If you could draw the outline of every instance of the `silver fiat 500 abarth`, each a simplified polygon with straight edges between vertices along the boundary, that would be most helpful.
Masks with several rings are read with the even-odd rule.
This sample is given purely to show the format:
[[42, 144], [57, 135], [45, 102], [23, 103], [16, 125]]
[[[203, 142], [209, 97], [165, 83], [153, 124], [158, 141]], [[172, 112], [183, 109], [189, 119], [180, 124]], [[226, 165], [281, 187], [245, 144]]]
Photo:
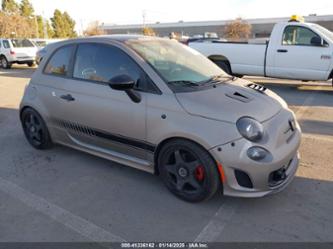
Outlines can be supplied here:
[[258, 197], [277, 192], [285, 188], [293, 179], [299, 163], [298, 150], [301, 138], [300, 128], [293, 113], [279, 96], [262, 86], [228, 75], [215, 64], [196, 51], [173, 40], [132, 35], [119, 35], [115, 36], [103, 36], [65, 41], [49, 45], [45, 56], [26, 88], [20, 107], [20, 117], [25, 135], [31, 145], [38, 149], [48, 149], [54, 144], [60, 144], [93, 154], [120, 163], [159, 175], [169, 190], [182, 199], [194, 202], [209, 199], [218, 191], [225, 195], [247, 197]]

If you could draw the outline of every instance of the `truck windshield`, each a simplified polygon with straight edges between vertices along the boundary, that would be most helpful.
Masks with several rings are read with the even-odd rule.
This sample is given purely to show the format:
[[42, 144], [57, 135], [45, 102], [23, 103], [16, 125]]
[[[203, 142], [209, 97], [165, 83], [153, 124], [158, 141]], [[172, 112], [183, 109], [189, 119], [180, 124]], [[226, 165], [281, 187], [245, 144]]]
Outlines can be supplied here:
[[162, 39], [154, 39], [145, 38], [141, 39], [134, 39], [126, 41], [126, 44], [138, 53], [144, 60], [150, 64], [167, 83], [185, 87], [193, 87], [206, 84], [211, 78], [219, 76], [228, 76], [225, 72], [204, 56], [198, 52], [174, 40]]
[[30, 40], [26, 39], [11, 39], [11, 43], [12, 42], [14, 48], [21, 48], [30, 47], [34, 47], [33, 43]]

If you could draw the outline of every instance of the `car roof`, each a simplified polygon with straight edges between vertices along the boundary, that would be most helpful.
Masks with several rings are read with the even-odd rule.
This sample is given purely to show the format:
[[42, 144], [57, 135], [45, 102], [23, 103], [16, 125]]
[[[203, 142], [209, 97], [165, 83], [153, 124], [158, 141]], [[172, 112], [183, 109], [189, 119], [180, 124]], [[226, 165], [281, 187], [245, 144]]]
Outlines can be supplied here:
[[131, 34], [133, 35], [125, 34], [119, 34], [115, 35], [101, 35], [88, 37], [84, 37], [71, 39], [61, 41], [55, 43], [59, 44], [63, 42], [66, 43], [71, 43], [88, 41], [99, 40], [107, 40], [112, 41], [125, 42], [129, 40], [134, 40], [145, 39], [149, 40], [158, 39], [164, 39], [164, 38], [149, 36], [139, 35]]
[[113, 41], [123, 43], [129, 40], [155, 40], [166, 39], [164, 38], [149, 36], [147, 36], [135, 34], [118, 34], [116, 35], [101, 35], [88, 37], [84, 37], [71, 39], [64, 40], [57, 42], [47, 44], [47, 48], [52, 50], [52, 49], [60, 47], [64, 45], [68, 45], [73, 44], [87, 42], [109, 41]]
[[147, 36], [136, 34], [118, 34], [116, 35], [105, 35], [93, 36], [90, 38], [107, 38], [109, 39], [118, 41], [122, 42], [132, 39], [141, 39], [147, 37], [149, 36]]

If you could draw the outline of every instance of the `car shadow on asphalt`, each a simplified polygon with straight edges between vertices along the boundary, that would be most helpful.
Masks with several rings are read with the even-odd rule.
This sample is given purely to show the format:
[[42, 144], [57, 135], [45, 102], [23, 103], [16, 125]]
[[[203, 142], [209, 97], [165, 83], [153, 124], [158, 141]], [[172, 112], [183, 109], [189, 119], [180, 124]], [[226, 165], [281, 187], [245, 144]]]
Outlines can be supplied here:
[[0, 69], [0, 77], [5, 77], [22, 78], [31, 78], [31, 76], [35, 71], [38, 68], [33, 68], [21, 66], [17, 67], [14, 66], [10, 69]]
[[309, 106], [324, 106], [333, 107], [333, 88], [328, 87], [326, 88], [310, 89], [306, 88], [304, 89], [298, 86], [291, 87], [289, 86], [283, 86], [269, 85], [268, 88], [276, 93], [282, 97], [289, 105], [296, 106], [304, 106], [304, 101], [308, 98], [313, 98], [309, 103], [305, 103]]
[[303, 133], [317, 134], [322, 135], [326, 135], [333, 136], [333, 122], [331, 121], [312, 120], [306, 119], [302, 119], [298, 121], [300, 125]]

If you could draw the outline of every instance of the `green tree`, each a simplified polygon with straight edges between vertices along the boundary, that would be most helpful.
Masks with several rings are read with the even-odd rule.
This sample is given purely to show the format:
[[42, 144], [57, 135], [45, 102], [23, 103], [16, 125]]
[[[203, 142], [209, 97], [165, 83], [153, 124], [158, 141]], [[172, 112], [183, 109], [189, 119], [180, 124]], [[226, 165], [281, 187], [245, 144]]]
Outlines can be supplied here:
[[14, 14], [19, 13], [19, 7], [15, 0], [2, 0], [2, 6], [1, 4], [2, 10], [3, 12], [7, 14]]
[[43, 22], [46, 24], [46, 28], [47, 34], [49, 39], [54, 37], [54, 31], [49, 21], [50, 20], [46, 20], [46, 22]]
[[52, 26], [54, 31], [54, 37], [58, 38], [62, 38], [66, 37], [65, 26], [61, 11], [57, 9], [56, 9], [52, 18], [51, 19]]
[[52, 26], [54, 31], [54, 37], [57, 38], [72, 38], [77, 36], [77, 35], [74, 29], [75, 27], [75, 21], [71, 18], [67, 12], [62, 13], [60, 10], [56, 9], [52, 18], [51, 19]]
[[28, 0], [22, 0], [19, 9], [20, 7], [20, 14], [25, 17], [32, 17], [34, 14], [34, 9], [30, 1]]
[[75, 24], [76, 24], [75, 22], [66, 11], [65, 13], [64, 11], [63, 15], [65, 23], [67, 37], [72, 38], [78, 37], [77, 36], [77, 34], [75, 30]]
[[46, 38], [50, 39], [54, 37], [54, 32], [50, 24], [49, 20], [43, 18], [42, 16], [38, 15], [37, 18], [38, 27], [39, 35], [40, 38]]

